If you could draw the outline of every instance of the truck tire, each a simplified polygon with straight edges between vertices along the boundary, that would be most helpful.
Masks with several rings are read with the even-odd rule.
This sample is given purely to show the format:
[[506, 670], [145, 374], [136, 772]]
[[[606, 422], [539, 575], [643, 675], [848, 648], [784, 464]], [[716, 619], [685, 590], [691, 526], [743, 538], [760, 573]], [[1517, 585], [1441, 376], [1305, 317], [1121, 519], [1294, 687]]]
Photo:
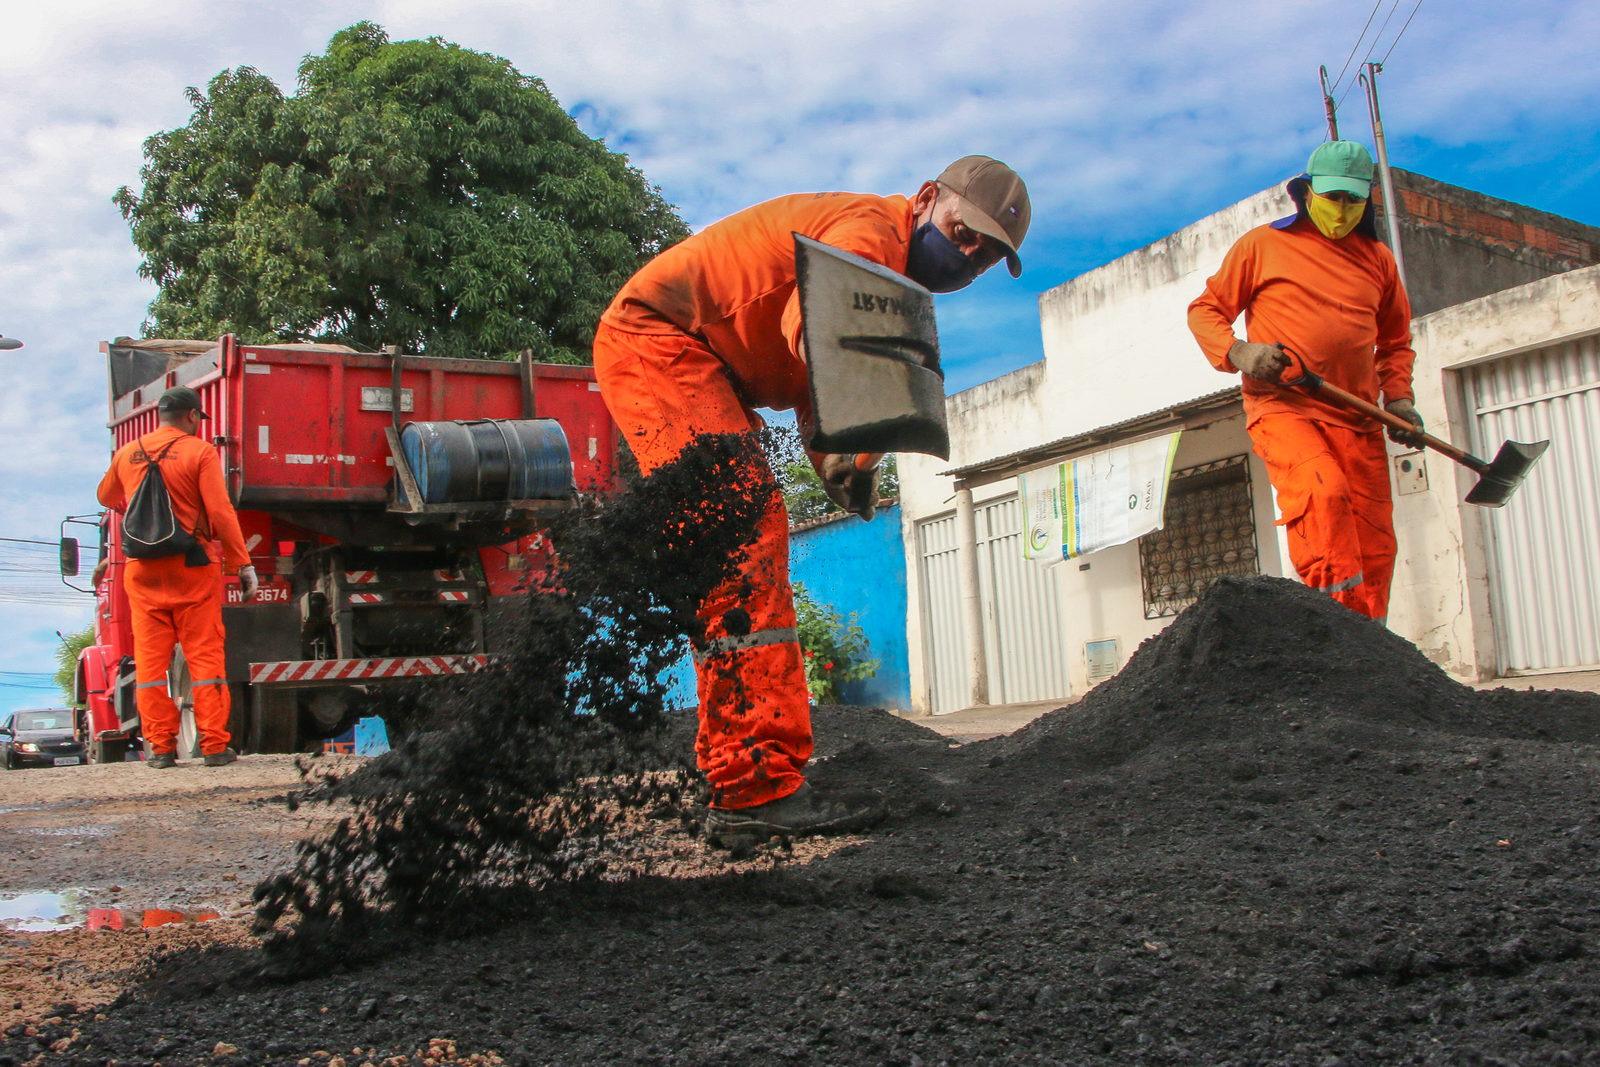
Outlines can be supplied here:
[[297, 694], [293, 689], [273, 689], [253, 685], [248, 687], [250, 706], [249, 751], [259, 753], [291, 753], [297, 751], [299, 710]]
[[125, 738], [120, 739], [99, 739], [93, 742], [90, 747], [90, 761], [97, 763], [116, 763], [125, 762], [127, 754], [130, 748], [130, 741]]
[[250, 708], [249, 684], [241, 682], [231, 682], [227, 685], [230, 702], [230, 714], [227, 728], [230, 736], [229, 745], [241, 754], [246, 751], [249, 738]]
[[201, 757], [200, 737], [194, 716], [192, 676], [180, 645], [174, 649], [168, 673], [168, 686], [169, 694], [178, 707], [180, 715], [177, 737], [177, 759], [182, 760], [197, 759]]

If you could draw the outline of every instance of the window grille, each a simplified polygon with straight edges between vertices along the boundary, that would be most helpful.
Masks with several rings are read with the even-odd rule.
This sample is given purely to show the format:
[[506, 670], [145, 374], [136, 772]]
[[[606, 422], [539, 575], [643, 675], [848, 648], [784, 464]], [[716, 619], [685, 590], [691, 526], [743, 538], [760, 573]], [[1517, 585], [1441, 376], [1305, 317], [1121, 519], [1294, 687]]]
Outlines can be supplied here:
[[1169, 485], [1164, 528], [1139, 538], [1141, 572], [1146, 619], [1175, 615], [1194, 602], [1201, 593], [1222, 576], [1259, 574], [1256, 528], [1247, 455], [1241, 455], [1173, 472]]

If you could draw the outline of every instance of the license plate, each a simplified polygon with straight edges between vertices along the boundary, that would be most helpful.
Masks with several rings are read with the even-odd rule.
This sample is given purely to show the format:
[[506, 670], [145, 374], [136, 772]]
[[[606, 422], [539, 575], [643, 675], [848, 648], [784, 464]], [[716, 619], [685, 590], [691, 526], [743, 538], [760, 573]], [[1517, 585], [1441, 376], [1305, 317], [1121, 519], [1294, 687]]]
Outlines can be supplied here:
[[53, 762], [55, 766], [79, 765], [82, 761], [81, 757], [56, 757]]

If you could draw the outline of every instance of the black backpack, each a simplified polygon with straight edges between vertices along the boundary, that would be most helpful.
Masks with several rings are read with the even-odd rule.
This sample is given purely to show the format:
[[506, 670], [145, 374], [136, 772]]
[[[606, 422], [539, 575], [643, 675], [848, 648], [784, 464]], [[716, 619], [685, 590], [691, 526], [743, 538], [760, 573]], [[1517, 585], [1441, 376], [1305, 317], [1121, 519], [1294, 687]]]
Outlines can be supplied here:
[[127, 557], [135, 559], [155, 559], [183, 555], [187, 567], [205, 566], [211, 563], [203, 544], [196, 536], [183, 530], [178, 523], [159, 463], [178, 441], [174, 440], [157, 457], [144, 453], [141, 443], [140, 454], [146, 461], [146, 474], [131, 498], [122, 521], [122, 549]]

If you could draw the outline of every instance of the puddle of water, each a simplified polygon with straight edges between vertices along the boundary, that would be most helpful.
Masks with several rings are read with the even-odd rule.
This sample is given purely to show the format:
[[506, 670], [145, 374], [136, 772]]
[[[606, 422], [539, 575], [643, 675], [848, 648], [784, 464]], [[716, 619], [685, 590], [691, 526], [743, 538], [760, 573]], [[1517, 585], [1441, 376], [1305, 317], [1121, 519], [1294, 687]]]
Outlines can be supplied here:
[[135, 930], [175, 924], [205, 922], [219, 917], [219, 913], [211, 909], [164, 909], [84, 908], [81, 899], [86, 890], [71, 889], [65, 891], [24, 894], [0, 901], [0, 926], [20, 932], [54, 932], [77, 929]]
[[90, 825], [86, 826], [33, 828], [25, 828], [19, 832], [40, 836], [74, 836], [95, 837], [106, 836], [115, 832], [116, 827], [108, 825]]
[[60, 893], [40, 893], [26, 894], [0, 901], [0, 925], [23, 932], [46, 932], [71, 929], [82, 921], [83, 913], [78, 907], [78, 890], [70, 890]]

